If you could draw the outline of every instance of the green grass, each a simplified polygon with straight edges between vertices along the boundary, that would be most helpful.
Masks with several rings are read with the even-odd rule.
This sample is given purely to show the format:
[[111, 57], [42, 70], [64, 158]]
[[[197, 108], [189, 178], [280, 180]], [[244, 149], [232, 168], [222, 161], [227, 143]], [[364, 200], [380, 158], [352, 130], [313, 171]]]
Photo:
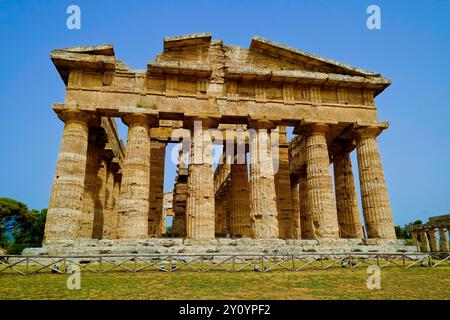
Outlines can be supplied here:
[[366, 286], [367, 277], [366, 268], [347, 269], [335, 268], [328, 270], [306, 270], [298, 272], [286, 271], [276, 271], [264, 273], [249, 271], [230, 273], [223, 271], [213, 271], [206, 273], [200, 273], [182, 270], [171, 273], [152, 271], [134, 273], [124, 272], [114, 272], [102, 274], [83, 272], [81, 276], [81, 290], [69, 290], [66, 286], [67, 275], [44, 273], [24, 276], [8, 273], [0, 273], [0, 299], [450, 299], [450, 266], [441, 266], [436, 268], [416, 267], [408, 269], [388, 267], [381, 270], [381, 290], [368, 290]]

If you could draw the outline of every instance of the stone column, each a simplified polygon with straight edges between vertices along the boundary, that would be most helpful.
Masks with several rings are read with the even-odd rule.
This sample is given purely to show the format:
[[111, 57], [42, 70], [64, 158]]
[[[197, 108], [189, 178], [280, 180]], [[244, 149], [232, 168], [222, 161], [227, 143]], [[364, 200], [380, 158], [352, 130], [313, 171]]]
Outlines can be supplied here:
[[105, 218], [106, 210], [106, 202], [107, 196], [106, 194], [107, 190], [106, 186], [107, 182], [108, 166], [108, 159], [102, 154], [99, 160], [99, 165], [97, 174], [98, 188], [98, 194], [96, 198], [97, 203], [95, 207], [92, 235], [92, 239], [102, 239], [103, 235], [104, 222]]
[[238, 158], [235, 158], [235, 163], [231, 164], [231, 171], [230, 175], [231, 179], [230, 193], [231, 207], [231, 219], [232, 223], [231, 228], [231, 237], [252, 237], [252, 226], [250, 212], [250, 193], [249, 186], [247, 165], [246, 161], [242, 164], [236, 163]]
[[430, 252], [430, 245], [427, 234], [426, 229], [425, 231], [424, 229], [420, 231], [420, 235], [421, 251], [424, 252]]
[[298, 182], [299, 178], [292, 175], [290, 177], [290, 188], [292, 212], [291, 224], [291, 239], [302, 239], [301, 232], [300, 209], [299, 197]]
[[191, 129], [192, 142], [191, 147], [189, 167], [188, 185], [189, 189], [187, 203], [186, 214], [187, 238], [196, 239], [214, 239], [215, 233], [214, 176], [212, 158], [213, 144], [212, 146], [211, 132], [207, 129], [217, 127], [218, 122], [211, 118], [194, 118], [186, 121], [187, 126]]
[[290, 175], [289, 158], [288, 152], [289, 146], [285, 141], [285, 136], [283, 132], [286, 128], [281, 126], [280, 142], [278, 150], [278, 154], [273, 154], [274, 159], [278, 160], [278, 171], [274, 174], [275, 180], [276, 202], [278, 217], [279, 238], [286, 239], [292, 239], [292, 226], [293, 222], [292, 219], [294, 210], [291, 201]]
[[56, 169], [50, 199], [46, 222], [44, 240], [54, 240], [77, 239], [79, 235], [79, 224], [82, 217], [84, 185], [86, 169], [87, 154], [89, 127], [93, 119], [89, 114], [79, 111], [68, 111], [59, 112], [58, 116], [65, 122], [62, 140], [58, 157]]
[[114, 191], [115, 183], [115, 178], [116, 170], [115, 170], [111, 160], [108, 164], [108, 168], [107, 173], [105, 189], [106, 189], [106, 196], [105, 194], [106, 199], [104, 211], [103, 224], [103, 232], [102, 239], [115, 239], [115, 229], [117, 225], [117, 216], [114, 215], [115, 197]]
[[279, 234], [278, 225], [275, 184], [274, 179], [273, 165], [270, 136], [268, 130], [276, 128], [272, 122], [263, 120], [254, 120], [249, 122], [249, 128], [254, 130], [249, 130], [250, 136], [250, 212], [253, 221], [256, 239], [265, 239], [278, 238]]
[[449, 250], [449, 243], [446, 231], [446, 229], [442, 227], [440, 229], [439, 227], [439, 232], [441, 241], [440, 244], [441, 252], [448, 252]]
[[163, 141], [155, 140], [151, 140], [151, 156], [150, 179], [150, 199], [149, 208], [148, 237], [161, 237], [163, 225], [162, 217], [163, 213], [163, 201], [164, 177], [165, 161], [166, 143]]
[[353, 173], [352, 165], [350, 157], [351, 145], [347, 144], [341, 144], [331, 147], [334, 167], [334, 177], [337, 212], [338, 221], [340, 229], [340, 236], [343, 238], [363, 238], [361, 221]]
[[417, 248], [418, 251], [420, 251], [420, 244], [418, 234], [418, 232], [414, 230], [411, 230], [412, 240], [413, 245]]
[[114, 195], [114, 206], [112, 212], [112, 231], [111, 238], [113, 239], [117, 239], [118, 237], [118, 221], [119, 211], [118, 213], [119, 207], [120, 196], [121, 184], [121, 180], [122, 176], [120, 168], [115, 174], [114, 177], [114, 187], [113, 191]]
[[147, 238], [148, 234], [148, 221], [150, 182], [150, 127], [158, 123], [157, 118], [142, 114], [130, 114], [122, 117], [123, 122], [128, 126], [128, 132], [124, 163], [122, 173], [121, 195], [119, 204], [118, 237], [121, 239], [134, 239]]
[[310, 124], [302, 126], [301, 130], [305, 138], [306, 167], [308, 214], [312, 217], [314, 228], [316, 238], [339, 238], [339, 231], [335, 199], [334, 198], [332, 177], [331, 176], [330, 163], [326, 138], [326, 134], [329, 130], [329, 126], [325, 124]]
[[188, 173], [187, 166], [185, 163], [185, 156], [182, 147], [179, 151], [178, 163], [177, 168], [177, 175], [174, 189], [173, 198], [173, 205], [174, 217], [173, 228], [172, 230], [174, 235], [178, 237], [186, 237], [186, 203], [188, 190], [187, 179]]
[[429, 241], [430, 243], [430, 248], [432, 252], [439, 252], [440, 250], [439, 245], [439, 241], [436, 235], [436, 231], [438, 231], [434, 228], [432, 228], [428, 230]]
[[85, 174], [83, 200], [83, 210], [80, 222], [79, 238], [84, 239], [92, 239], [93, 233], [95, 211], [98, 205], [99, 183], [99, 178], [98, 174], [99, 168], [99, 164], [100, 150], [103, 146], [103, 134], [97, 129], [91, 127], [89, 134], [89, 139], [87, 153], [86, 173]]
[[315, 235], [313, 222], [312, 218], [311, 213], [308, 209], [308, 194], [306, 174], [306, 168], [299, 171], [298, 175], [299, 203], [300, 218], [301, 232], [301, 239], [315, 239]]
[[377, 142], [376, 137], [379, 132], [379, 128], [372, 127], [356, 128], [357, 144], [357, 150], [359, 173], [360, 184], [363, 212], [366, 229], [369, 238], [373, 238], [396, 239], [390, 203]]

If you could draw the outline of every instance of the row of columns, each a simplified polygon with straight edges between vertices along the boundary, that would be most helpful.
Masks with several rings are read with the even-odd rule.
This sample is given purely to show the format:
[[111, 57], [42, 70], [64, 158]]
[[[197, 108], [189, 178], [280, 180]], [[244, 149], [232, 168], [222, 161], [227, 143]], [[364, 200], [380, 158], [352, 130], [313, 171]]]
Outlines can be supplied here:
[[[290, 191], [290, 201], [294, 206], [288, 228], [282, 225], [277, 208], [276, 189], [270, 132], [276, 125], [268, 120], [251, 120], [247, 127], [253, 129], [250, 135], [250, 177], [247, 178], [247, 164], [232, 164], [231, 169], [230, 233], [236, 236], [252, 236], [256, 238], [279, 238], [281, 229], [283, 237], [313, 238], [362, 237], [349, 151], [346, 147], [329, 152], [326, 136], [330, 126], [323, 124], [309, 124], [301, 127], [300, 132], [305, 138], [306, 165], [297, 176], [286, 182]], [[94, 219], [102, 219], [103, 223], [94, 223], [93, 226], [112, 224], [105, 215], [97, 214], [89, 190], [93, 184], [86, 172], [91, 170], [89, 164], [96, 152], [88, 152], [89, 128], [94, 120], [89, 114], [77, 111], [67, 111], [59, 115], [66, 122], [50, 201], [46, 231], [46, 239], [75, 239], [90, 235], [88, 219], [93, 214]], [[154, 216], [150, 207], [152, 152], [150, 128], [159, 124], [155, 116], [140, 114], [128, 114], [121, 118], [128, 127], [126, 150], [119, 189], [117, 180], [109, 172], [106, 159], [100, 164], [98, 175], [106, 182], [100, 185], [98, 202], [110, 210], [115, 207], [117, 211], [116, 237], [121, 238], [147, 238], [151, 232], [158, 236], [158, 230], [150, 230]], [[192, 118], [184, 122], [191, 131], [191, 149], [188, 170], [186, 208], [184, 218], [186, 237], [196, 239], [211, 239], [215, 237], [216, 209], [214, 193], [214, 176], [212, 164], [213, 144], [210, 129], [217, 127], [219, 121], [209, 118]], [[356, 142], [364, 218], [369, 238], [395, 238], [390, 205], [376, 139], [376, 128], [356, 129], [357, 137]], [[333, 159], [335, 168], [336, 200], [334, 195], [330, 164], [330, 155]], [[92, 228], [92, 238], [105, 238], [105, 231]], [[120, 189], [120, 198], [108, 201], [106, 194], [117, 194]], [[193, 130], [194, 121], [201, 123], [201, 130]], [[158, 161], [159, 172], [164, 166]]]
[[[440, 227], [436, 228], [432, 227], [433, 228], [423, 228], [420, 230], [411, 230], [412, 237], [412, 241], [419, 251], [426, 252], [449, 252], [449, 245], [448, 228], [444, 227]], [[438, 239], [438, 237], [436, 233], [440, 234]]]

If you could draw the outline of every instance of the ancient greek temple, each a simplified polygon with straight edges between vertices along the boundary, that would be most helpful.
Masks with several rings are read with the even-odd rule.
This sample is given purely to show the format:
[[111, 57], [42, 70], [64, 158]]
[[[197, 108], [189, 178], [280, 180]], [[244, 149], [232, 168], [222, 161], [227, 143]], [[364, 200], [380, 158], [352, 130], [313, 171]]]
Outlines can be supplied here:
[[[88, 239], [137, 239], [160, 238], [165, 232], [165, 219], [163, 215], [163, 190], [166, 146], [170, 143], [183, 143], [187, 148], [180, 149], [173, 195], [173, 228], [169, 236], [197, 240], [207, 240], [224, 237], [262, 239], [395, 239], [392, 213], [377, 138], [389, 124], [378, 119], [374, 100], [391, 82], [380, 75], [292, 48], [258, 37], [253, 38], [248, 48], [226, 45], [221, 40], [213, 40], [211, 34], [195, 34], [165, 38], [162, 52], [142, 70], [134, 70], [116, 58], [112, 45], [67, 48], [51, 51], [51, 58], [66, 86], [65, 102], [54, 104], [53, 109], [64, 125], [48, 211], [44, 241]], [[115, 118], [119, 118], [128, 127], [127, 140], [124, 145], [119, 138]], [[356, 193], [354, 171], [350, 155], [354, 150], [356, 154], [361, 194]], [[223, 145], [222, 161], [215, 167], [212, 162], [213, 147]], [[288, 139], [286, 128], [293, 128], [294, 139]], [[362, 204], [362, 215], [359, 210], [358, 196]]]
[[411, 232], [413, 244], [416, 246], [418, 251], [427, 252], [435, 252], [433, 253], [442, 252], [449, 253], [449, 238], [448, 234], [450, 229], [450, 215], [442, 215], [440, 216], [430, 217], [428, 223], [413, 225], [411, 226], [409, 231]]

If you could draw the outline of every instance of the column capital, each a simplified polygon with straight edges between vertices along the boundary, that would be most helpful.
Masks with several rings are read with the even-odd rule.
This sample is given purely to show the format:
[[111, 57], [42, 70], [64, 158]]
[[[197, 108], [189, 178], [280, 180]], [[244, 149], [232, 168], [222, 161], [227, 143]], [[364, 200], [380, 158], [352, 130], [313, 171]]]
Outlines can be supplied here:
[[93, 126], [99, 123], [99, 117], [92, 113], [84, 111], [65, 109], [67, 110], [56, 111], [57, 115], [58, 115], [59, 119], [66, 123], [74, 121], [87, 123], [86, 124], [89, 126]]
[[362, 126], [354, 125], [353, 129], [355, 134], [357, 138], [375, 138], [387, 127], [379, 126]]
[[211, 117], [203, 116], [190, 116], [185, 118], [183, 121], [184, 126], [189, 129], [194, 129], [194, 126], [195, 122], [200, 122], [202, 130], [203, 129], [212, 129], [217, 128], [219, 124], [219, 120], [215, 118]]
[[295, 131], [295, 133], [303, 135], [307, 137], [307, 136], [316, 135], [321, 135], [325, 136], [329, 131], [330, 129], [330, 125], [323, 123], [308, 123], [298, 126]]
[[131, 114], [126, 114], [121, 117], [122, 121], [129, 127], [129, 126], [137, 124], [141, 124], [146, 126], [150, 128], [151, 127], [155, 127], [159, 125], [158, 115], [153, 115], [141, 113], [129, 113]]
[[350, 153], [352, 151], [353, 151], [356, 146], [354, 142], [349, 140], [347, 141], [334, 141], [332, 145], [329, 146], [329, 150], [330, 154], [334, 156], [335, 155]]
[[277, 127], [276, 123], [275, 123], [272, 121], [264, 119], [249, 119], [248, 122], [248, 128], [256, 129], [257, 130], [262, 129], [266, 129], [266, 130], [270, 129], [274, 129]]

